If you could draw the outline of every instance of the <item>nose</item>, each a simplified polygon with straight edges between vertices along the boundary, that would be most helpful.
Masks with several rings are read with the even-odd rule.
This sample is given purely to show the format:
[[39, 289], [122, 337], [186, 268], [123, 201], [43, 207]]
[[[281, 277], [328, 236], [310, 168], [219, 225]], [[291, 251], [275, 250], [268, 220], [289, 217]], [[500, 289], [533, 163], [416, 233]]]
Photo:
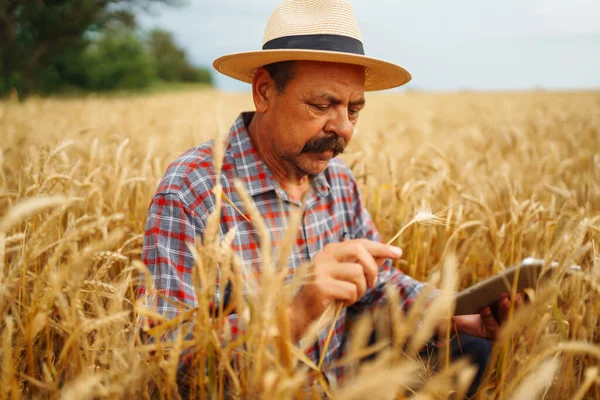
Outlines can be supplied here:
[[324, 132], [331, 134], [335, 134], [343, 138], [347, 142], [349, 142], [352, 136], [354, 128], [354, 124], [350, 120], [348, 116], [348, 111], [343, 107], [338, 107], [334, 112], [330, 113], [330, 117], [324, 127]]

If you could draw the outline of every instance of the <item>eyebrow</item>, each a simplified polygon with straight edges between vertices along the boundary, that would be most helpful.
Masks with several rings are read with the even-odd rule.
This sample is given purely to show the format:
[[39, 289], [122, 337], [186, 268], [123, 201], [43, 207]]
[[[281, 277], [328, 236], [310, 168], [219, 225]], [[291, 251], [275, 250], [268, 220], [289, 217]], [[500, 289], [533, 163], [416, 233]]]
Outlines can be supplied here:
[[[321, 99], [329, 101], [332, 104], [341, 104], [342, 102], [339, 98], [334, 95], [326, 93], [317, 96]], [[363, 97], [358, 100], [349, 102], [349, 106], [364, 106], [366, 102], [365, 98]]]

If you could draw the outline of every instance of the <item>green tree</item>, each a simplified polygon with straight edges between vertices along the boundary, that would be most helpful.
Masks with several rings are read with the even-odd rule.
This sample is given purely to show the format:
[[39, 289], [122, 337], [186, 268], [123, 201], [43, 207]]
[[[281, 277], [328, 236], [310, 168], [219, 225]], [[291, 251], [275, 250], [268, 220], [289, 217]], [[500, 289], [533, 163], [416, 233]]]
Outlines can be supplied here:
[[54, 80], [59, 79], [61, 61], [64, 67], [63, 54], [87, 47], [86, 33], [101, 31], [106, 24], [116, 20], [135, 26], [133, 10], [137, 7], [149, 7], [154, 4], [181, 5], [181, 0], [8, 0], [0, 0], [0, 75], [2, 82], [0, 89], [6, 92], [15, 87], [24, 94], [38, 89], [41, 82], [47, 85]]
[[148, 45], [151, 53], [156, 63], [157, 72], [159, 79], [169, 82], [179, 81], [180, 82], [193, 82], [212, 83], [212, 77], [209, 70], [193, 66], [189, 61], [185, 52], [175, 41], [172, 33], [155, 27], [148, 35]]
[[180, 81], [182, 75], [188, 64], [187, 58], [185, 52], [175, 44], [172, 33], [161, 29], [155, 28], [149, 33], [148, 40], [149, 49], [156, 62], [158, 77], [162, 80], [169, 82], [174, 81]]
[[106, 30], [99, 39], [94, 42], [84, 54], [83, 63], [83, 69], [86, 73], [85, 80], [85, 86], [90, 90], [99, 91], [121, 89], [137, 89], [147, 87], [156, 80], [156, 73], [155, 62], [151, 55], [146, 51], [144, 43], [138, 38], [132, 30], [119, 27]]

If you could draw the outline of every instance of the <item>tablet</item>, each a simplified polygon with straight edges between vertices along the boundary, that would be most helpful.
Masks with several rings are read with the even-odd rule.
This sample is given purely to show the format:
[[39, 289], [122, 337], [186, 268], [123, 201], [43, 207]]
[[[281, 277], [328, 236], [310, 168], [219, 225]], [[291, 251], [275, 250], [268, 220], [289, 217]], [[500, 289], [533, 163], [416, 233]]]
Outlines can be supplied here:
[[[537, 288], [538, 279], [544, 268], [544, 261], [533, 258], [525, 258], [519, 266], [514, 266], [503, 271], [460, 292], [456, 298], [456, 306], [455, 315], [459, 315], [478, 314], [482, 308], [493, 305], [502, 298], [503, 294], [512, 293], [513, 284], [516, 283], [516, 288], [518, 292], [528, 288]], [[579, 266], [573, 266], [570, 270], [580, 270]], [[554, 262], [549, 267], [555, 268], [558, 264]], [[518, 270], [518, 281], [514, 281]]]

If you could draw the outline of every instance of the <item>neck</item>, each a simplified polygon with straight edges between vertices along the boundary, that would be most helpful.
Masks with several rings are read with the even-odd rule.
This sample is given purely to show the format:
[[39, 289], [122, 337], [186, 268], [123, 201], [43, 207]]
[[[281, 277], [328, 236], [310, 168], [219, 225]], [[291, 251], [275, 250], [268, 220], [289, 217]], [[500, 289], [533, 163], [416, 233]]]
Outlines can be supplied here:
[[269, 138], [273, 133], [264, 120], [261, 114], [255, 113], [254, 117], [247, 128], [249, 137], [262, 160], [268, 167], [273, 175], [273, 177], [288, 194], [292, 198], [300, 200], [309, 189], [310, 185], [309, 175], [301, 171], [293, 164], [277, 153]]

